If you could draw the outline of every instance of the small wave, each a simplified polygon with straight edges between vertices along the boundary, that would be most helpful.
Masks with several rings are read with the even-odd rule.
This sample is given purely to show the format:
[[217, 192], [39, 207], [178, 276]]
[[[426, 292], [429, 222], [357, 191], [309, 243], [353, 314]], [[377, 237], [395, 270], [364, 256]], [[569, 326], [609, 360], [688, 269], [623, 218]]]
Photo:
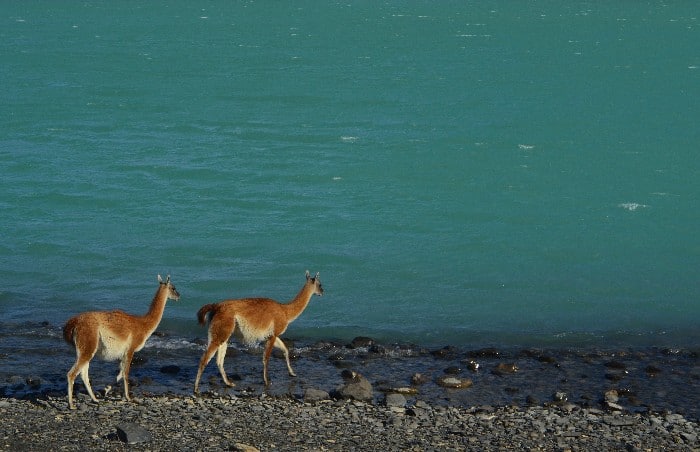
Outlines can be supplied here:
[[344, 142], [356, 142], [359, 138], [360, 137], [352, 136], [341, 136], [340, 139]]
[[629, 211], [636, 211], [637, 209], [650, 207], [648, 205], [636, 203], [622, 203], [617, 206], [623, 208]]
[[175, 337], [163, 337], [151, 336], [147, 342], [145, 348], [173, 350], [184, 349], [201, 349], [203, 346], [187, 339]]
[[524, 150], [530, 150], [534, 148], [535, 147], [534, 145], [520, 144], [518, 146], [519, 149]]

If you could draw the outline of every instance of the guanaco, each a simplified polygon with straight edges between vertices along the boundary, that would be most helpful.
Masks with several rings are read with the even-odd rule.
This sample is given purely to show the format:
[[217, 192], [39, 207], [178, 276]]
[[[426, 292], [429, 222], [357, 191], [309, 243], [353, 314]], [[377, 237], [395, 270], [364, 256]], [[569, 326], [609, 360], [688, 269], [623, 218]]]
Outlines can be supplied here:
[[129, 370], [134, 353], [141, 350], [160, 322], [168, 299], [178, 300], [180, 295], [170, 281], [170, 275], [164, 282], [158, 274], [159, 287], [145, 316], [130, 315], [120, 310], [108, 311], [92, 311], [79, 314], [68, 320], [63, 329], [63, 334], [65, 341], [74, 346], [76, 351], [76, 362], [67, 374], [68, 388], [68, 400], [70, 409], [75, 409], [73, 398], [73, 388], [76, 377], [79, 373], [92, 401], [97, 402], [88, 377], [89, 363], [95, 355], [106, 361], [120, 360], [120, 370], [116, 381], [124, 380], [124, 397], [130, 401], [128, 386]]
[[217, 355], [216, 362], [224, 382], [229, 387], [236, 386], [228, 378], [224, 369], [224, 361], [230, 336], [235, 332], [236, 336], [249, 346], [267, 339], [263, 356], [263, 378], [265, 386], [269, 386], [268, 371], [268, 363], [273, 347], [280, 349], [284, 354], [289, 375], [296, 376], [291, 366], [288, 349], [280, 338], [290, 324], [304, 311], [313, 295], [321, 296], [323, 291], [318, 272], [314, 278], [306, 270], [306, 281], [300, 291], [290, 303], [282, 304], [268, 298], [249, 298], [223, 301], [202, 306], [197, 314], [200, 325], [205, 326], [208, 322], [208, 345], [200, 361], [194, 387], [194, 394], [199, 393], [199, 382], [204, 369], [216, 351]]

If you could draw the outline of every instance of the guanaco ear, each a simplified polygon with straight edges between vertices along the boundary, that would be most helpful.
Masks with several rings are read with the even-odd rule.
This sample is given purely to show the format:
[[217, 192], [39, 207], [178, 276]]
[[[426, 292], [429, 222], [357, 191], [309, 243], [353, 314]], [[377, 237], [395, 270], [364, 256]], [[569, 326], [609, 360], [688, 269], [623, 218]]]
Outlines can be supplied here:
[[314, 278], [316, 280], [318, 280], [320, 275], [320, 272], [317, 272]]
[[310, 274], [308, 270], [306, 270], [306, 274], [305, 275], [307, 280], [311, 279], [310, 278]]
[[163, 282], [160, 274], [158, 274], [157, 277], [159, 283], [162, 283]]
[[167, 275], [166, 282], [166, 284], [169, 284], [170, 280], [170, 275]]

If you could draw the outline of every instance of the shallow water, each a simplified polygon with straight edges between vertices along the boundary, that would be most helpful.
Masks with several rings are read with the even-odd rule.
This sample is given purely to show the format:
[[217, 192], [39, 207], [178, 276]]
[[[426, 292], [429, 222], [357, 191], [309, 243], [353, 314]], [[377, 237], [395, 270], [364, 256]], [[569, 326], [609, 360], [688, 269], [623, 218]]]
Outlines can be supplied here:
[[[262, 383], [262, 347], [245, 348], [234, 342], [229, 347], [225, 364], [228, 375], [237, 386], [228, 389], [223, 383], [213, 359], [206, 368], [199, 386], [203, 397], [229, 395], [240, 397], [268, 396], [301, 398], [308, 387], [333, 393], [343, 382], [342, 371], [349, 370], [360, 373], [370, 381], [375, 391], [374, 403], [381, 403], [385, 393], [410, 388], [416, 392], [407, 396], [411, 404], [420, 399], [432, 405], [447, 405], [459, 407], [554, 404], [556, 393], [565, 393], [565, 401], [581, 406], [602, 408], [605, 392], [615, 388], [620, 394], [619, 404], [628, 412], [676, 412], [692, 419], [700, 419], [700, 350], [640, 347], [616, 348], [535, 348], [491, 347], [467, 349], [453, 346], [427, 348], [415, 345], [383, 343], [372, 340], [366, 345], [354, 346], [350, 343], [323, 341], [310, 342], [300, 339], [289, 342], [293, 368], [299, 377], [288, 377], [282, 354], [276, 353], [271, 357], [269, 374], [272, 385], [266, 389]], [[74, 351], [61, 339], [59, 328], [45, 324], [25, 325], [25, 334], [14, 331], [11, 338], [3, 334], [0, 341], [0, 394], [6, 397], [33, 398], [66, 395], [66, 373], [75, 360]], [[204, 351], [205, 339], [201, 336], [186, 338], [158, 332], [135, 357], [130, 376], [131, 395], [137, 398], [164, 394], [191, 395], [199, 359]], [[102, 398], [105, 387], [112, 387], [108, 398], [121, 398], [123, 384], [115, 382], [118, 363], [93, 360], [90, 366], [90, 376], [93, 388]], [[450, 389], [440, 386], [438, 379], [448, 375], [463, 379], [470, 379], [474, 385], [466, 389]], [[74, 390], [81, 403], [88, 403], [86, 392], [79, 377]], [[412, 380], [417, 373], [423, 375], [426, 382], [416, 385]], [[479, 364], [476, 370], [470, 369], [470, 363]]]

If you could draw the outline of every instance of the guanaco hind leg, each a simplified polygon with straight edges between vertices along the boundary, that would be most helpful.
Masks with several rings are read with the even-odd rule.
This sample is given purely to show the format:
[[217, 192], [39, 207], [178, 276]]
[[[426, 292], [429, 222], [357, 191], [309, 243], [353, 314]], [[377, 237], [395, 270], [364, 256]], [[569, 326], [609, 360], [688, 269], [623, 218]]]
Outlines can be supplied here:
[[73, 391], [74, 381], [79, 373], [88, 393], [93, 401], [98, 402], [92, 390], [88, 374], [89, 368], [89, 359], [81, 361], [80, 356], [67, 375], [68, 385], [68, 400], [70, 409], [76, 409], [73, 400]]
[[74, 381], [79, 373], [88, 393], [93, 401], [98, 402], [92, 390], [88, 374], [90, 361], [94, 356], [97, 350], [97, 339], [91, 340], [83, 341], [84, 352], [81, 352], [81, 348], [78, 344], [79, 335], [76, 335], [75, 347], [76, 349], [76, 362], [69, 371], [67, 375], [68, 389], [68, 400], [70, 409], [76, 409], [73, 400], [73, 393]]
[[217, 357], [216, 362], [221, 375], [226, 385], [230, 387], [234, 387], [236, 385], [228, 379], [226, 372], [224, 368], [224, 361], [228, 346], [228, 342], [223, 342], [217, 349]]
[[194, 392], [195, 394], [199, 392], [199, 382], [202, 375], [204, 369], [214, 355], [218, 347], [218, 346], [210, 341], [200, 361], [194, 387]]
[[217, 353], [217, 364], [225, 384], [229, 386], [235, 386], [227, 377], [224, 368], [224, 361], [229, 339], [235, 328], [235, 318], [213, 318], [209, 326], [209, 338], [207, 347], [200, 361], [195, 383], [194, 392], [195, 394], [199, 392], [199, 383], [205, 367], [206, 367], [215, 353]]

